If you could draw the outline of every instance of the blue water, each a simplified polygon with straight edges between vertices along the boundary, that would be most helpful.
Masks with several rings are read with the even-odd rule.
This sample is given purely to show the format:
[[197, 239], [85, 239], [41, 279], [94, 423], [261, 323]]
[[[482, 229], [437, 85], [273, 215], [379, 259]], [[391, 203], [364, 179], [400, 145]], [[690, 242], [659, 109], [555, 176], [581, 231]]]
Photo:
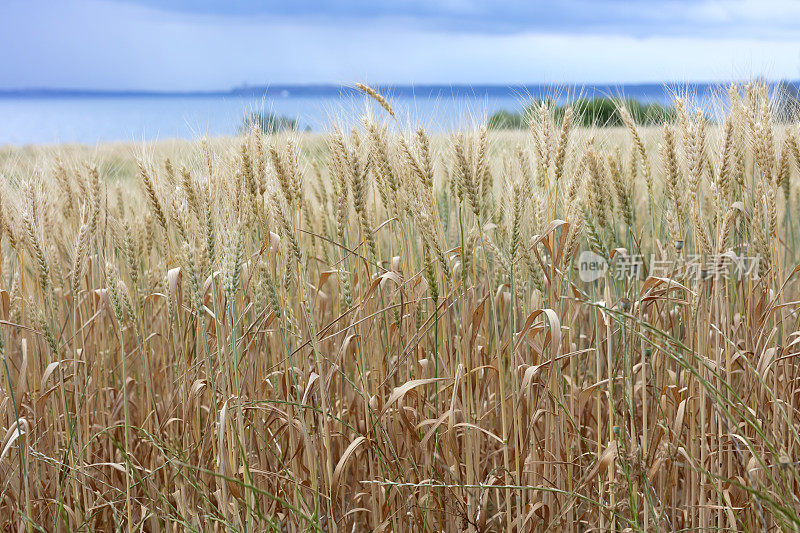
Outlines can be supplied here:
[[[93, 144], [104, 141], [144, 141], [235, 134], [245, 114], [255, 110], [265, 110], [296, 119], [302, 128], [319, 131], [331, 126], [350, 127], [368, 112], [380, 118], [387, 118], [383, 111], [361, 95], [333, 90], [294, 96], [288, 91], [273, 91], [261, 96], [231, 93], [203, 95], [184, 95], [24, 94], [0, 94], [0, 144], [78, 143]], [[580, 90], [542, 87], [478, 88], [471, 90], [399, 90], [391, 101], [402, 127], [422, 126], [433, 131], [444, 131], [479, 124], [497, 110], [519, 111], [533, 99], [547, 96], [562, 101], [571, 94], [625, 96], [648, 102], [669, 103], [674, 90], [661, 85], [599, 87]], [[698, 85], [677, 90], [682, 94], [687, 92], [701, 107], [711, 108], [719, 87]]]

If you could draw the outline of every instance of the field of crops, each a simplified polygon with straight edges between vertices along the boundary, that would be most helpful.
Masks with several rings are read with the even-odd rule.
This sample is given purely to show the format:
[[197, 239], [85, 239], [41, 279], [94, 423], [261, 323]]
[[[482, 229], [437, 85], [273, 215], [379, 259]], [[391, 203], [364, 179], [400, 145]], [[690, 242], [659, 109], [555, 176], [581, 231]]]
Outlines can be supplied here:
[[401, 128], [389, 101], [365, 86], [374, 111], [357, 129], [317, 135], [252, 133], [235, 138], [150, 144], [0, 148], [0, 351], [0, 527], [4, 530], [293, 531], [796, 530], [800, 527], [800, 330], [798, 124], [777, 119], [765, 86], [731, 87], [725, 120], [713, 123], [678, 100], [673, 121], [640, 128], [623, 108], [623, 128], [584, 128], [569, 108], [557, 117], [547, 105], [534, 108], [527, 131], [463, 131], [441, 136]]

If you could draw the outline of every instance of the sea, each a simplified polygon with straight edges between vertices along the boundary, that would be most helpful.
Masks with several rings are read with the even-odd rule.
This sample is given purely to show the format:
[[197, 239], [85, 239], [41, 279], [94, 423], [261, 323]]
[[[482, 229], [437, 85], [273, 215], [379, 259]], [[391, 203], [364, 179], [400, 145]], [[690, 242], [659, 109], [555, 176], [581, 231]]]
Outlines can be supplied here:
[[589, 85], [419, 85], [378, 86], [378, 90], [387, 96], [397, 117], [390, 120], [386, 113], [352, 86], [312, 85], [245, 86], [226, 91], [204, 92], [107, 91], [35, 89], [0, 90], [0, 145], [76, 143], [92, 145], [103, 142], [118, 141], [145, 142], [175, 138], [194, 139], [206, 136], [230, 136], [239, 133], [244, 118], [249, 112], [264, 111], [295, 120], [301, 130], [324, 131], [334, 126], [347, 129], [359, 123], [364, 115], [390, 122], [391, 127], [414, 128], [421, 126], [436, 133], [477, 126], [494, 113], [503, 110], [518, 112], [533, 101], [550, 99], [560, 103], [575, 97], [620, 97], [671, 105], [676, 95], [685, 99], [690, 106], [699, 107], [713, 115], [724, 106], [725, 85], [703, 83], [653, 84]]

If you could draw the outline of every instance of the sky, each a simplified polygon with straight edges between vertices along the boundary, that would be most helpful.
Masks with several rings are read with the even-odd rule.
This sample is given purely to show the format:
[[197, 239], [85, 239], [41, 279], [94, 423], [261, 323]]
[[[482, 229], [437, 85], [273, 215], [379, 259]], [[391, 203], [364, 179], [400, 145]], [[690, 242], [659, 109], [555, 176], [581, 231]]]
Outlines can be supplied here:
[[157, 90], [222, 90], [243, 84], [332, 83], [353, 82], [415, 84], [623, 83], [739, 80], [759, 76], [775, 79], [800, 79], [800, 2], [793, 0], [497, 0], [328, 0], [0, 0], [0, 88], [62, 88]]

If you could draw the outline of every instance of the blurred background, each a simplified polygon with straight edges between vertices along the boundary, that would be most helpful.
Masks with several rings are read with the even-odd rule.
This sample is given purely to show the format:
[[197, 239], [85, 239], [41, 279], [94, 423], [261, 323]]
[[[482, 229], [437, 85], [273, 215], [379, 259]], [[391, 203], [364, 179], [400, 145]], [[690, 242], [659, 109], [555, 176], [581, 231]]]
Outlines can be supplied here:
[[517, 113], [537, 99], [627, 97], [641, 104], [669, 105], [676, 93], [714, 114], [717, 96], [727, 83], [761, 77], [796, 93], [800, 62], [800, 3], [791, 0], [549, 1], [404, 0], [393, 2], [366, 1], [192, 0], [2, 0], [0, 12], [0, 144], [158, 140], [235, 134], [249, 122], [269, 131], [291, 128], [318, 131], [335, 124], [348, 127], [368, 103], [352, 87], [353, 82], [368, 82], [390, 96], [402, 122], [441, 131], [489, 120], [498, 127], [513, 125]]

